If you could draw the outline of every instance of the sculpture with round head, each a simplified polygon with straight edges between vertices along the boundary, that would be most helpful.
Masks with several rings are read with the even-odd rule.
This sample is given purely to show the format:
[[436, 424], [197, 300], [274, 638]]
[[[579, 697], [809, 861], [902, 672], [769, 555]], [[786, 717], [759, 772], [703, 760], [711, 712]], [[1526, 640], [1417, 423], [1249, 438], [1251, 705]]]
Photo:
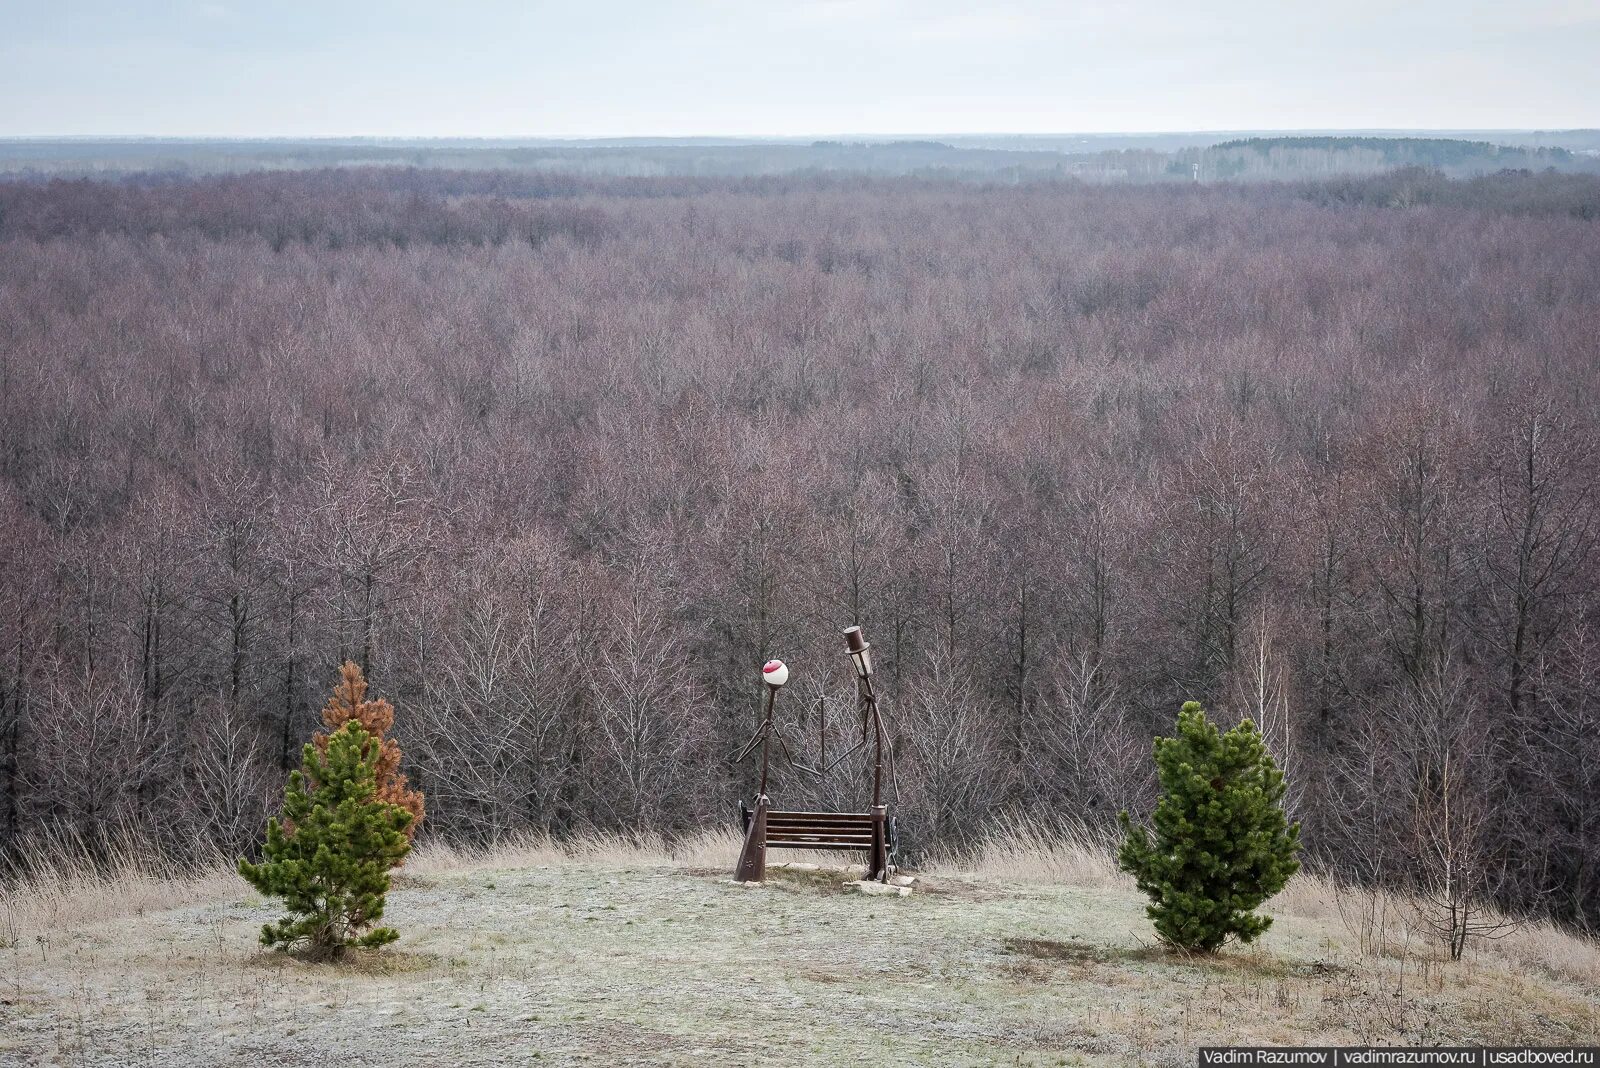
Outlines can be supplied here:
[[762, 671], [764, 680], [769, 686], [780, 687], [786, 683], [789, 675], [789, 670], [783, 661], [775, 659], [767, 662], [763, 667]]

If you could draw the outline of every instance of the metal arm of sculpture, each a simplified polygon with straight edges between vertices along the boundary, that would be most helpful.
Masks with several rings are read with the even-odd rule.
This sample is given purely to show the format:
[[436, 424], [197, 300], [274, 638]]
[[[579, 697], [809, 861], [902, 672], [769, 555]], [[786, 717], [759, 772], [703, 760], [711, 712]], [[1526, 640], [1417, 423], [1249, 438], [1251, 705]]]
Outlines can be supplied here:
[[775, 738], [785, 759], [799, 773], [821, 779], [823, 772], [796, 760], [775, 720], [775, 700], [777, 692], [787, 681], [789, 673], [787, 666], [781, 660], [772, 660], [762, 667], [767, 696], [764, 717], [759, 727], [733, 759], [734, 764], [740, 763], [759, 746], [762, 752], [759, 797], [766, 794], [770, 762], [769, 741]]

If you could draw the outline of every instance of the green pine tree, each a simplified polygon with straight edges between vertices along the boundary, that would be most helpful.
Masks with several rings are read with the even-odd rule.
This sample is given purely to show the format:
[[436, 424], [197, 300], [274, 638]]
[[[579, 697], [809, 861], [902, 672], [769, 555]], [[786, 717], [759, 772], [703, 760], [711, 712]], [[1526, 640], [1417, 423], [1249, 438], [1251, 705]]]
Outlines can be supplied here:
[[1299, 824], [1289, 824], [1283, 809], [1284, 778], [1249, 719], [1222, 735], [1197, 702], [1187, 702], [1179, 713], [1176, 738], [1156, 738], [1154, 748], [1162, 794], [1153, 815], [1153, 834], [1134, 826], [1126, 811], [1120, 817], [1126, 836], [1118, 855], [1119, 867], [1135, 876], [1138, 888], [1152, 899], [1147, 912], [1163, 942], [1190, 951], [1213, 952], [1234, 936], [1247, 944], [1267, 930], [1273, 921], [1252, 911], [1283, 888], [1298, 868]]
[[285, 949], [305, 944], [313, 958], [339, 958], [348, 947], [375, 947], [394, 941], [399, 934], [391, 927], [368, 928], [382, 918], [390, 870], [411, 848], [405, 832], [413, 817], [408, 811], [376, 799], [380, 742], [353, 720], [330, 736], [324, 754], [311, 744], [304, 747], [302, 769], [291, 774], [286, 790], [283, 820], [269, 820], [263, 860], [259, 865], [240, 859], [239, 873], [262, 894], [282, 897], [289, 916], [262, 928], [261, 943]]

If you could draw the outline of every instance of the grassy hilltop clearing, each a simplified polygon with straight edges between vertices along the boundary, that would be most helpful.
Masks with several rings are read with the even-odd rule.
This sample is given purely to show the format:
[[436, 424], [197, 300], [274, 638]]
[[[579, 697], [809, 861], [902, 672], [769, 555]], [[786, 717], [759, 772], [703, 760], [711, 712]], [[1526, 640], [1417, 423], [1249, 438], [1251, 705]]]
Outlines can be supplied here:
[[1404, 901], [1343, 892], [1301, 876], [1270, 907], [1278, 922], [1257, 944], [1206, 960], [1172, 956], [1155, 945], [1140, 898], [1096, 849], [1059, 838], [1043, 848], [996, 843], [964, 860], [923, 871], [906, 899], [845, 893], [843, 868], [775, 868], [766, 887], [741, 887], [728, 881], [736, 842], [716, 834], [673, 848], [600, 841], [563, 848], [533, 843], [477, 856], [424, 848], [401, 870], [385, 917], [403, 936], [387, 950], [336, 966], [310, 964], [257, 946], [257, 929], [277, 913], [229, 872], [172, 879], [128, 870], [103, 878], [62, 871], [12, 889], [0, 908], [0, 1064], [129, 1065], [650, 1063], [655, 1064], [1038, 1064], [1192, 1064], [1198, 1044], [1358, 1044], [1593, 1043], [1600, 1038], [1600, 948], [1545, 927], [1524, 927], [1452, 964], [1407, 925]]

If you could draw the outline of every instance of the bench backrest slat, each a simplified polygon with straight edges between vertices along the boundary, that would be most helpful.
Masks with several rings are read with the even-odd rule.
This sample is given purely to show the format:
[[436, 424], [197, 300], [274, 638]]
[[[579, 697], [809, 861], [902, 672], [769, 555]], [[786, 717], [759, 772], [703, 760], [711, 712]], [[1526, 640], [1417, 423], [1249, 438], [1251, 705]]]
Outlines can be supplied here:
[[820, 812], [769, 810], [766, 814], [766, 845], [781, 848], [801, 848], [871, 850], [873, 835], [873, 822], [871, 814], [862, 813]]
[[805, 818], [871, 822], [871, 813], [845, 812], [820, 812], [793, 810], [783, 810], [769, 809], [767, 814], [769, 819], [774, 818]]

